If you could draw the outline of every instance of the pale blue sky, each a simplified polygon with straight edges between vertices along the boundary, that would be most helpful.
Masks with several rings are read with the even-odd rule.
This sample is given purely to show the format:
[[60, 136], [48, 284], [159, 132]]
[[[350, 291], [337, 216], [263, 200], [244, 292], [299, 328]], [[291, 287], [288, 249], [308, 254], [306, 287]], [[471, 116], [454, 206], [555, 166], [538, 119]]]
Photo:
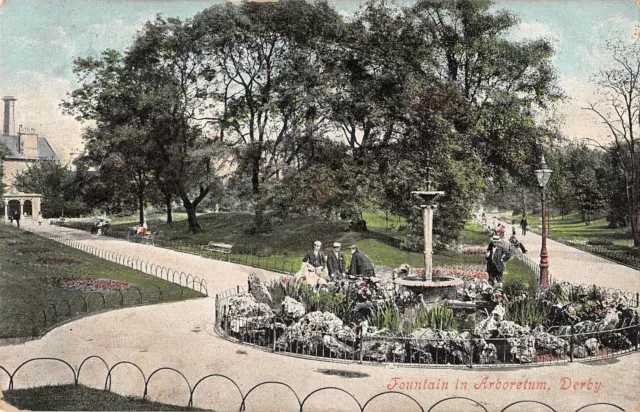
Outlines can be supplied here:
[[[106, 48], [124, 49], [144, 22], [161, 13], [166, 16], [190, 17], [201, 10], [220, 1], [182, 0], [5, 0], [0, 12], [0, 95], [13, 95], [18, 97], [16, 118], [17, 124], [30, 124], [51, 138], [55, 147], [64, 150], [79, 146], [79, 124], [67, 117], [61, 117], [57, 104], [63, 96], [77, 85], [71, 70], [74, 57], [98, 53]], [[561, 109], [567, 120], [563, 130], [570, 136], [579, 134], [597, 137], [599, 129], [591, 127], [579, 108], [594, 89], [587, 81], [606, 61], [604, 45], [606, 38], [618, 35], [632, 40], [640, 20], [640, 7], [632, 0], [566, 0], [499, 0], [495, 6], [515, 12], [521, 17], [522, 23], [511, 35], [513, 39], [530, 39], [542, 36], [552, 38], [558, 53], [554, 59], [562, 85], [574, 100]], [[338, 0], [331, 2], [338, 11], [353, 12], [359, 7], [360, 1]]]

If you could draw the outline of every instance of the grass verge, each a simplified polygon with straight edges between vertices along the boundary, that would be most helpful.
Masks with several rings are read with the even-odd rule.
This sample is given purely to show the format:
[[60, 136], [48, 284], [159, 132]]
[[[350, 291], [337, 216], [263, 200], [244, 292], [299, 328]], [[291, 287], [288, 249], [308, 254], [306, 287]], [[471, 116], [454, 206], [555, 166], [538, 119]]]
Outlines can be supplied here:
[[144, 400], [140, 398], [119, 395], [115, 393], [91, 388], [81, 385], [59, 385], [55, 386], [47, 386], [7, 391], [3, 393], [6, 402], [19, 409], [37, 411], [47, 410], [52, 411], [79, 411], [83, 410], [102, 411], [191, 411], [204, 410], [191, 407], [177, 406]]
[[[204, 296], [199, 293], [138, 271], [100, 258], [19, 229], [2, 225], [0, 231], [0, 338], [36, 336], [67, 319], [100, 310], [172, 300], [178, 300]], [[93, 282], [98, 279], [124, 282], [132, 286], [121, 290], [121, 295], [103, 282]], [[77, 285], [79, 279], [84, 279], [86, 283], [92, 283], [93, 292], [88, 286], [81, 287]]]

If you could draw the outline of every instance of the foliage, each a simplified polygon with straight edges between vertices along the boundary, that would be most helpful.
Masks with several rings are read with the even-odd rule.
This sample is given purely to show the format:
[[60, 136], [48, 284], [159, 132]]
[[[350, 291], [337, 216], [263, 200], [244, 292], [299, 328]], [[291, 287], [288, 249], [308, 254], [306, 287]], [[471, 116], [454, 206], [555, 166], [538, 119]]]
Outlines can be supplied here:
[[34, 164], [30, 167], [16, 176], [15, 183], [19, 190], [28, 193], [39, 193], [43, 195], [41, 209], [44, 217], [55, 217], [63, 215], [75, 217], [91, 212], [84, 201], [83, 190], [84, 181], [78, 178], [78, 174], [55, 162], [40, 162]]
[[417, 311], [416, 317], [414, 323], [411, 327], [414, 329], [426, 327], [442, 330], [456, 330], [457, 326], [457, 322], [453, 310], [445, 307], [435, 302], [431, 307], [420, 306]]
[[369, 319], [369, 323], [379, 329], [387, 329], [396, 334], [402, 330], [402, 315], [400, 312], [399, 308], [392, 303], [385, 301], [382, 305], [378, 306], [372, 313]]
[[508, 302], [505, 308], [505, 319], [511, 321], [523, 326], [534, 328], [539, 325], [543, 325], [548, 318], [549, 314], [549, 308], [540, 300], [533, 298], [528, 298], [523, 300], [512, 300]]
[[503, 288], [503, 293], [507, 296], [508, 300], [512, 300], [514, 298], [518, 298], [522, 296], [531, 296], [531, 292], [530, 292], [528, 284], [519, 279], [514, 279], [504, 283]]

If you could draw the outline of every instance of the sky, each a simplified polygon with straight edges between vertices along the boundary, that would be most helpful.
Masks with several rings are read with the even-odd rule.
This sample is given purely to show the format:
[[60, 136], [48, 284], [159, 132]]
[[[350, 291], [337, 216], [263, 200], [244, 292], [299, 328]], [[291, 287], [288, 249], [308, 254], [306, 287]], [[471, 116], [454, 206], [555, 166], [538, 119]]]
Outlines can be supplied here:
[[[159, 14], [183, 18], [190, 17], [205, 8], [224, 1], [180, 0], [0, 0], [0, 96], [11, 95], [16, 97], [16, 124], [35, 128], [40, 135], [46, 137], [63, 160], [69, 159], [69, 153], [82, 149], [81, 124], [71, 117], [62, 114], [58, 106], [68, 93], [78, 86], [72, 70], [73, 58], [99, 54], [105, 48], [125, 50], [144, 23]], [[603, 141], [608, 139], [606, 129], [595, 123], [595, 118], [582, 108], [589, 101], [597, 101], [595, 87], [590, 81], [594, 74], [607, 66], [609, 60], [605, 46], [608, 39], [619, 38], [629, 42], [637, 39], [640, 22], [640, 1], [630, 0], [497, 0], [494, 7], [508, 10], [517, 14], [522, 22], [508, 34], [512, 40], [528, 40], [542, 37], [550, 39], [556, 51], [553, 62], [557, 70], [559, 82], [569, 99], [557, 109], [565, 119], [561, 129], [569, 139], [588, 137]], [[346, 15], [356, 12], [361, 2], [356, 0], [330, 0], [335, 9]]]

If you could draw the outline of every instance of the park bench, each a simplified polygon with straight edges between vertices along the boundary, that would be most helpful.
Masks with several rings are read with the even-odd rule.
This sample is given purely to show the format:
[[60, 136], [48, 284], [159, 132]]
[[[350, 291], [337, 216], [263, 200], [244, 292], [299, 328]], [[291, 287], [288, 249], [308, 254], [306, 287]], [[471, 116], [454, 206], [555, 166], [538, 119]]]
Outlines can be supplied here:
[[232, 250], [233, 245], [215, 242], [210, 242], [206, 245], [201, 246], [201, 249], [213, 252], [216, 252], [228, 254], [231, 253], [231, 248]]

